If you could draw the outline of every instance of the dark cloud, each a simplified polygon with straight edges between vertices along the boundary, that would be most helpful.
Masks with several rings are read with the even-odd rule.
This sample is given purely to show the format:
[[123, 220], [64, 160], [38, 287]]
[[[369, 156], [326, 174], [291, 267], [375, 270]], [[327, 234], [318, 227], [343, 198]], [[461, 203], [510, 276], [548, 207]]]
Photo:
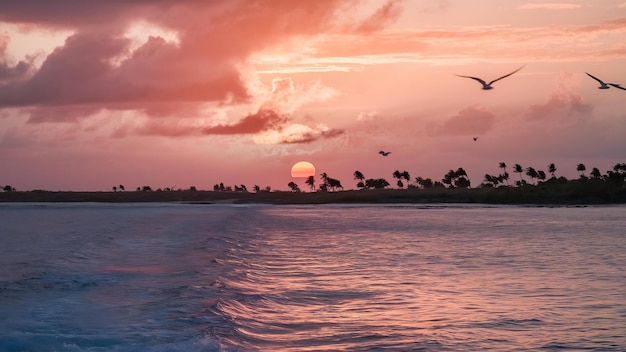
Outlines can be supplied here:
[[7, 82], [18, 79], [22, 78], [30, 69], [31, 65], [24, 61], [20, 61], [19, 63], [14, 66], [11, 66], [4, 62], [0, 61], [0, 83]]
[[233, 96], [238, 100], [243, 100], [247, 94], [236, 71], [211, 72], [205, 75], [199, 74], [191, 69], [182, 67], [172, 45], [159, 38], [152, 38], [118, 67], [111, 64], [112, 59], [124, 54], [128, 47], [130, 40], [105, 34], [77, 34], [68, 38], [64, 46], [57, 49], [47, 57], [38, 71], [28, 80], [13, 82], [0, 88], [0, 106], [59, 106], [94, 104], [108, 107], [119, 108], [120, 104], [130, 104], [138, 108], [144, 107], [149, 108], [151, 103], [190, 101], [202, 102], [207, 101], [218, 101]]
[[256, 113], [247, 116], [241, 120], [234, 124], [226, 125], [219, 125], [202, 129], [202, 134], [217, 135], [248, 134], [253, 134], [270, 129], [277, 128], [285, 122], [287, 121], [287, 117], [281, 116], [276, 112], [272, 110], [261, 110]]
[[9, 38], [4, 36], [0, 35], [0, 84], [2, 84], [13, 80], [22, 78], [28, 73], [31, 68], [31, 64], [25, 61], [20, 61], [15, 65], [11, 65], [7, 62], [6, 57], [6, 50], [9, 42]]

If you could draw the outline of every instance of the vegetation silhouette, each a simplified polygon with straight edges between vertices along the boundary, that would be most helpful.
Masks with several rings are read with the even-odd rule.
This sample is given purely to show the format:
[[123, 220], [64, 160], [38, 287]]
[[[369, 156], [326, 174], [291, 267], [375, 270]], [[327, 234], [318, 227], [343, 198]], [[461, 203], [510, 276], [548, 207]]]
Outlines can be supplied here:
[[[255, 184], [251, 193], [245, 185], [228, 186], [221, 182], [214, 185], [213, 190], [198, 190], [194, 185], [185, 191], [173, 187], [159, 188], [155, 191], [148, 185], [137, 187], [135, 192], [125, 190], [124, 185], [112, 186], [113, 191], [97, 192], [57, 192], [41, 190], [19, 191], [9, 185], [4, 186], [0, 195], [0, 202], [178, 202], [201, 203], [227, 202], [234, 203], [311, 204], [353, 202], [460, 203], [514, 204], [583, 204], [626, 203], [626, 163], [619, 163], [603, 174], [595, 166], [587, 177], [585, 164], [577, 164], [576, 169], [581, 175], [576, 179], [570, 180], [556, 174], [557, 167], [552, 163], [548, 165], [549, 179], [544, 171], [515, 164], [514, 171], [520, 174], [520, 179], [513, 187], [508, 184], [507, 163], [499, 162], [501, 173], [497, 175], [485, 174], [484, 179], [479, 186], [472, 188], [470, 179], [463, 168], [451, 169], [439, 181], [417, 176], [412, 181], [408, 171], [396, 170], [390, 175], [398, 180], [398, 188], [391, 188], [386, 178], [367, 178], [358, 169], [353, 175], [357, 189], [345, 190], [339, 180], [331, 177], [325, 172], [320, 175], [321, 181], [316, 189], [314, 176], [308, 177], [305, 183], [309, 186], [311, 192], [303, 192], [295, 182], [288, 183], [289, 191], [272, 191], [270, 186], [263, 188]], [[531, 179], [529, 184], [523, 177], [524, 172]]]

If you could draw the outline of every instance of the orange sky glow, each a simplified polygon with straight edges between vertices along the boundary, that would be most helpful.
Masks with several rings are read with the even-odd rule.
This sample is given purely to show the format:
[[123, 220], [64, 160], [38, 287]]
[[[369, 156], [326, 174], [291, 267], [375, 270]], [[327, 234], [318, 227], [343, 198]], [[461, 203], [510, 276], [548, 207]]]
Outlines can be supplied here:
[[[531, 1], [451, 0], [428, 1], [340, 0], [306, 1], [251, 0], [231, 1], [127, 1], [35, 0], [27, 2], [0, 0], [0, 185], [8, 184], [20, 190], [109, 190], [120, 183], [130, 190], [140, 186], [211, 189], [215, 183], [287, 190], [293, 164], [304, 160], [315, 164], [316, 171], [341, 181], [345, 189], [356, 189], [353, 171], [360, 170], [366, 178], [385, 178], [391, 181], [394, 170], [408, 171], [411, 176], [440, 180], [449, 169], [465, 168], [474, 188], [482, 182], [485, 174], [499, 174], [499, 162], [547, 171], [549, 163], [555, 163], [558, 176], [578, 177], [577, 164], [600, 168], [601, 173], [626, 160], [626, 89], [602, 89], [585, 71], [608, 82], [626, 85], [626, 0]], [[493, 90], [482, 90], [478, 82], [455, 75], [476, 76], [489, 81], [524, 66], [520, 71], [493, 84]], [[381, 149], [392, 153], [385, 157], [378, 154]]]

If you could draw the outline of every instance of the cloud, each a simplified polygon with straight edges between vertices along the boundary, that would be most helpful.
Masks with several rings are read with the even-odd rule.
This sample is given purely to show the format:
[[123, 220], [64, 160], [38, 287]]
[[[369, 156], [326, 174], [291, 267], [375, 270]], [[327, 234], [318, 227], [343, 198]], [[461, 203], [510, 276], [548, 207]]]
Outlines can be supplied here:
[[527, 3], [520, 6], [519, 9], [526, 10], [538, 9], [557, 10], [567, 10], [574, 9], [582, 7], [582, 5], [569, 3]]
[[[288, 61], [281, 64], [280, 69], [284, 72], [336, 71], [361, 71], [372, 65], [395, 63], [430, 63], [435, 65], [464, 64], [471, 62], [491, 61], [496, 57], [502, 61], [521, 62], [545, 61], [549, 62], [594, 61], [616, 59], [623, 59], [626, 55], [626, 50], [619, 39], [626, 33], [626, 18], [584, 25], [568, 25], [558, 26], [552, 25], [528, 27], [498, 26], [461, 26], [435, 30], [409, 29], [389, 29], [373, 33], [365, 37], [352, 33], [330, 33], [314, 38], [307, 42], [307, 52], [301, 51]], [[257, 60], [261, 66], [264, 62], [264, 57], [259, 54]]]
[[270, 110], [261, 110], [256, 113], [248, 115], [241, 120], [233, 124], [227, 125], [222, 124], [201, 129], [203, 134], [216, 134], [221, 135], [228, 134], [226, 135], [237, 134], [253, 134], [273, 128], [277, 128], [278, 127], [287, 120], [287, 117], [279, 115], [277, 112]]
[[118, 138], [127, 136], [132, 134], [174, 137], [188, 136], [251, 135], [254, 142], [260, 144], [300, 144], [311, 143], [320, 139], [333, 138], [346, 132], [340, 129], [332, 129], [322, 123], [313, 127], [298, 123], [290, 123], [291, 116], [269, 109], [261, 109], [255, 113], [249, 114], [236, 122], [228, 123], [219, 123], [201, 122], [195, 119], [186, 122], [180, 121], [145, 119], [138, 124], [133, 121], [119, 127], [113, 132], [113, 136]]
[[432, 133], [436, 135], [447, 135], [452, 136], [471, 135], [473, 136], [486, 133], [493, 127], [495, 120], [495, 115], [488, 109], [480, 105], [474, 105], [458, 111], [458, 114], [454, 115], [432, 130]]
[[363, 20], [356, 29], [357, 32], [362, 33], [367, 33], [379, 30], [391, 22], [395, 21], [402, 13], [402, 9], [399, 1], [388, 1], [375, 12], [364, 21]]
[[[73, 34], [44, 60], [39, 69], [33, 72], [26, 62], [11, 66], [0, 60], [0, 78], [9, 82], [0, 86], [0, 108], [23, 107], [33, 110], [33, 121], [74, 121], [82, 116], [84, 107], [92, 105], [111, 110], [141, 110], [151, 115], [175, 117], [179, 107], [207, 103], [230, 105], [254, 103], [255, 97], [251, 96], [242, 68], [252, 54], [298, 37], [314, 36], [326, 31], [354, 30], [365, 25], [360, 22], [346, 24], [342, 18], [337, 17], [338, 11], [358, 4], [358, 0], [344, 1], [339, 0], [296, 2], [272, 0], [254, 0], [239, 2], [202, 2], [187, 0], [173, 2], [161, 0], [109, 1], [92, 1], [60, 0], [54, 3], [34, 0], [27, 4], [0, 0], [0, 21], [38, 28], [70, 29]], [[395, 2], [389, 2], [367, 18], [377, 28], [396, 18], [400, 10]], [[34, 110], [55, 107], [64, 106], [64, 115], [39, 114]], [[293, 96], [277, 102], [282, 110], [289, 112], [286, 105], [298, 105]], [[6, 39], [0, 39], [0, 47], [6, 46]], [[77, 107], [76, 114], [72, 114], [71, 107]], [[324, 94], [333, 95], [327, 88]], [[304, 100], [306, 95], [297, 95]]]
[[320, 125], [313, 127], [300, 124], [293, 124], [279, 130], [269, 131], [254, 137], [254, 142], [261, 144], [302, 144], [311, 143], [321, 139], [336, 137], [345, 133], [345, 131], [340, 129], [331, 129], [324, 125]]
[[6, 54], [9, 41], [9, 38], [0, 34], [0, 84], [24, 77], [28, 73], [31, 68], [31, 64], [25, 61], [20, 61], [14, 65], [10, 65], [6, 57]]
[[573, 84], [573, 75], [568, 72], [562, 72], [559, 76], [557, 89], [549, 95], [547, 99], [542, 103], [535, 104], [531, 105], [525, 115], [526, 119], [533, 121], [542, 121], [555, 120], [568, 121], [567, 118], [576, 117], [585, 117], [590, 116], [594, 108], [593, 105], [584, 102], [583, 98], [578, 94], [571, 92], [570, 88]]

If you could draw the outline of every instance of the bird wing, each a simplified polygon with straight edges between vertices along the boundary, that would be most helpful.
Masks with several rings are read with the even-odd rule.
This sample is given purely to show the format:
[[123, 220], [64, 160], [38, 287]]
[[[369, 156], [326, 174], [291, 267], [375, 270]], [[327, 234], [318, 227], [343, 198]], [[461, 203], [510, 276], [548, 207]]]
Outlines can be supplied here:
[[592, 78], [597, 81], [602, 85], [606, 85], [605, 82], [604, 82], [596, 77], [586, 72], [585, 73]]
[[456, 76], [465, 78], [469, 78], [475, 80], [479, 82], [484, 86], [485, 86], [489, 85], [483, 80], [477, 77], [467, 76], [460, 75], [456, 75]]
[[626, 90], [626, 88], [622, 87], [620, 84], [608, 83], [610, 85], [614, 87], [622, 90]]
[[493, 80], [490, 83], [489, 81], [489, 85], [493, 84], [495, 82], [512, 75], [522, 69], [522, 68], [526, 66], [524, 65], [522, 66], [516, 70], [508, 74]]

